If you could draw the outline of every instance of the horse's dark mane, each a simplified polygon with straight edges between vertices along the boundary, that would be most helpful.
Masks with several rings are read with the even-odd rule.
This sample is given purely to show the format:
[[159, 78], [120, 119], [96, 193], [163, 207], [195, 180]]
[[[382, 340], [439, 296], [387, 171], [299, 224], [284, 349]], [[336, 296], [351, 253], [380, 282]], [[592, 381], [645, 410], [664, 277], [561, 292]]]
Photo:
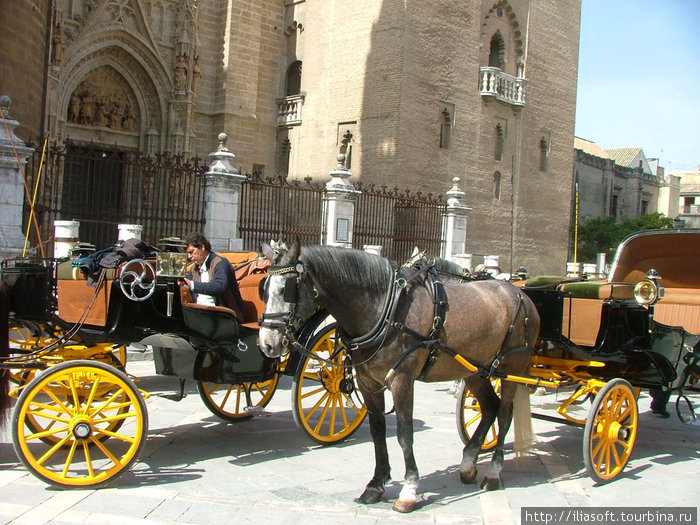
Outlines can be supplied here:
[[434, 258], [434, 266], [438, 274], [444, 274], [450, 277], [457, 278], [465, 278], [467, 277], [464, 272], [464, 268], [460, 265], [454, 262], [447, 259], [439, 258]]
[[392, 274], [391, 267], [389, 261], [378, 256], [357, 250], [353, 250], [329, 246], [306, 246], [302, 248], [300, 260], [312, 270], [317, 278], [323, 281], [331, 280], [343, 284], [352, 284], [361, 283], [369, 287], [383, 290], [388, 287]]

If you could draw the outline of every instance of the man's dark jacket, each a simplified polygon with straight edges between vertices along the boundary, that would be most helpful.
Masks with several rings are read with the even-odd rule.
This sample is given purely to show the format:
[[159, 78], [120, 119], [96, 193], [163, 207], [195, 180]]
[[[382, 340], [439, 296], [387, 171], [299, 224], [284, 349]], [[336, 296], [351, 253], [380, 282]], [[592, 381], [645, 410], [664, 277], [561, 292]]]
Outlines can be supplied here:
[[243, 322], [243, 303], [238, 286], [233, 267], [226, 259], [218, 255], [214, 252], [210, 252], [206, 260], [206, 266], [208, 269], [210, 280], [209, 282], [201, 282], [201, 277], [199, 265], [194, 265], [188, 276], [192, 281], [192, 291], [195, 302], [199, 293], [213, 296], [217, 306], [224, 306], [233, 310], [240, 322]]

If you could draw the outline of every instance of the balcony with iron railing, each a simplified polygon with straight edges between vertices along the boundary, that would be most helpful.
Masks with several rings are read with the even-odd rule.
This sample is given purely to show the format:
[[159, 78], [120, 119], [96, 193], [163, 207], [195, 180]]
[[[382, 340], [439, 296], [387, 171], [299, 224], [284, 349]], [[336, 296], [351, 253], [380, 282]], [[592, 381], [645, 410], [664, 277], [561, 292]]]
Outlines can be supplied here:
[[301, 114], [304, 98], [304, 94], [297, 94], [275, 100], [278, 106], [277, 121], [278, 127], [287, 127], [299, 125], [301, 124]]
[[494, 98], [504, 103], [516, 106], [525, 106], [524, 90], [527, 79], [520, 77], [515, 77], [502, 72], [499, 67], [480, 67], [480, 94], [487, 99]]

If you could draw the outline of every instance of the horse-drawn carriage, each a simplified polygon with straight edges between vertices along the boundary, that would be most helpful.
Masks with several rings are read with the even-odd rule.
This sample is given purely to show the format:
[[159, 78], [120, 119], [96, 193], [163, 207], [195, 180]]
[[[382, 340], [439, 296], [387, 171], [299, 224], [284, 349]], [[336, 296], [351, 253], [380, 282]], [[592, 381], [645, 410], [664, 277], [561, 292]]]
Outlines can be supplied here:
[[[539, 276], [516, 284], [466, 278], [461, 269], [426, 258], [400, 268], [375, 255], [332, 247], [264, 246], [264, 264], [256, 253], [227, 255], [237, 269], [241, 292], [247, 305], [245, 318], [233, 322], [229, 311], [192, 305], [175, 284], [186, 264], [182, 253], [162, 252], [155, 261], [134, 260], [109, 271], [91, 288], [68, 261], [9, 261], [3, 266], [3, 278], [13, 284], [14, 312], [10, 332], [14, 352], [1, 366], [11, 371], [19, 394], [12, 421], [13, 440], [21, 461], [37, 476], [59, 486], [97, 486], [113, 480], [136, 460], [146, 432], [147, 418], [143, 395], [124, 371], [124, 345], [139, 341], [153, 346], [157, 373], [197, 380], [200, 395], [211, 411], [230, 422], [251, 417], [269, 401], [281, 374], [293, 375], [293, 414], [298, 426], [316, 442], [331, 443], [351, 436], [368, 413], [378, 466], [359, 500], [368, 504], [379, 500], [389, 478], [384, 393], [390, 389], [396, 410], [398, 435], [406, 464], [405, 486], [394, 508], [409, 512], [416, 504], [418, 474], [412, 450], [413, 380], [444, 381], [464, 378], [457, 405], [457, 425], [466, 447], [459, 469], [462, 482], [474, 482], [479, 451], [494, 448], [494, 456], [481, 486], [498, 489], [505, 437], [514, 418], [516, 452], [526, 449], [530, 413], [528, 389], [543, 387], [565, 394], [556, 419], [583, 427], [584, 460], [589, 474], [598, 481], [610, 481], [622, 472], [633, 450], [638, 427], [637, 398], [641, 388], [670, 389], [678, 393], [677, 411], [695, 417], [683, 387], [698, 381], [700, 318], [700, 230], [645, 231], [622, 242], [607, 280]], [[587, 399], [592, 403], [585, 416], [578, 413]]]
[[[156, 373], [180, 377], [180, 396], [184, 394], [184, 380], [195, 380], [200, 397], [211, 412], [227, 422], [243, 421], [261, 413], [272, 398], [281, 375], [293, 376], [293, 415], [301, 430], [316, 443], [335, 443], [348, 437], [359, 427], [366, 414], [362, 401], [352, 394], [352, 372], [343, 366], [343, 354], [321, 365], [297, 352], [282, 359], [266, 357], [257, 347], [258, 319], [265, 307], [259, 296], [259, 284], [266, 275], [269, 262], [252, 252], [221, 253], [234, 267], [244, 306], [243, 319], [225, 307], [197, 305], [177, 280], [186, 274], [187, 260], [183, 246], [168, 241], [153, 259], [134, 258], [115, 246], [109, 263], [78, 258], [64, 260], [28, 258], [3, 260], [1, 272], [11, 313], [9, 320], [9, 355], [0, 360], [0, 374], [13, 380], [9, 396], [16, 398], [11, 424], [13, 444], [20, 460], [34, 475], [51, 484], [64, 487], [98, 487], [113, 481], [135, 462], [146, 437], [148, 421], [145, 399], [149, 394], [138, 388], [138, 379], [126, 373], [127, 346], [137, 343], [152, 346]], [[315, 353], [323, 354], [328, 343], [326, 320], [319, 314], [295, 334]]]

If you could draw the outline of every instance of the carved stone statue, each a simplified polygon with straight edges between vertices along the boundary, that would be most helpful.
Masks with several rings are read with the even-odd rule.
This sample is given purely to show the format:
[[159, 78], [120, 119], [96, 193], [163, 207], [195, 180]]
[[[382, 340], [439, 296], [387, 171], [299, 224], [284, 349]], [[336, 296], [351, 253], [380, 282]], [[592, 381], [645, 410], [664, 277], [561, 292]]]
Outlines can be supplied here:
[[199, 58], [195, 56], [193, 66], [193, 73], [192, 90], [194, 93], [198, 93], [201, 81], [201, 70], [199, 60]]
[[63, 53], [62, 30], [61, 24], [56, 23], [54, 30], [54, 34], [52, 40], [53, 49], [52, 52], [52, 63], [57, 66], [61, 64]]
[[74, 92], [70, 97], [68, 118], [68, 122], [75, 123], [79, 123], [80, 116], [81, 102], [80, 97]]
[[134, 131], [136, 122], [135, 120], [135, 116], [132, 109], [130, 105], [127, 105], [125, 111], [123, 122], [123, 129], [127, 131]]
[[88, 92], [82, 99], [80, 110], [80, 114], [79, 123], [85, 125], [92, 125], [94, 116], [94, 98], [92, 94]]
[[175, 65], [175, 89], [181, 91], [187, 90], [187, 63], [184, 55], [178, 55]]

